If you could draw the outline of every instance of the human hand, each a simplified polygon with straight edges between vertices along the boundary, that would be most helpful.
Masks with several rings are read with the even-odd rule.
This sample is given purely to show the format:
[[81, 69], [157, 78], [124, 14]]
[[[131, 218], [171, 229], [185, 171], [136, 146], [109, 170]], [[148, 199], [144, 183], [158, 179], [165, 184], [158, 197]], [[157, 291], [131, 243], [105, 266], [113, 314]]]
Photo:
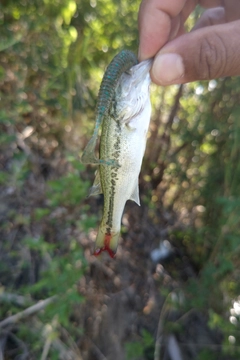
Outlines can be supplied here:
[[[152, 80], [157, 84], [162, 85], [179, 84], [199, 80], [203, 80], [212, 79], [220, 77], [240, 75], [240, 0], [143, 0], [139, 12], [139, 30], [140, 34], [139, 57], [140, 61], [155, 56], [151, 72]], [[184, 29], [184, 23], [197, 4], [208, 9], [202, 15], [190, 33], [186, 33]]]

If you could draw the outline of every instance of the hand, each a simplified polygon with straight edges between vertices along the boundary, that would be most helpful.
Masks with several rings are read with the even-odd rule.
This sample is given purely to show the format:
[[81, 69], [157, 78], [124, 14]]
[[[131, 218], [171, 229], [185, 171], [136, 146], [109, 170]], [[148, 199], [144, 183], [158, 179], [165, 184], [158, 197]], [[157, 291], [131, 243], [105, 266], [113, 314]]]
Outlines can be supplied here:
[[[162, 85], [179, 84], [197, 80], [212, 79], [220, 77], [240, 75], [240, 0], [143, 0], [139, 12], [139, 30], [140, 34], [139, 61], [155, 56], [151, 72], [152, 80], [157, 84]], [[209, 9], [204, 12], [190, 33], [186, 33], [184, 29], [184, 23], [197, 4]]]

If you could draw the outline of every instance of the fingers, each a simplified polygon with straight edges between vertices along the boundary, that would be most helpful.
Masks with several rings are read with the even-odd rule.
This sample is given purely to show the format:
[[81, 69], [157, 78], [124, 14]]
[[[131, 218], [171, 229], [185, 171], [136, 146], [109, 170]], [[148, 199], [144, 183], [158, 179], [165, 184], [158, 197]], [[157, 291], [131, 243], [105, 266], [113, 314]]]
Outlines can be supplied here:
[[239, 60], [240, 54], [240, 20], [226, 24], [214, 25], [210, 27], [197, 29], [197, 30], [179, 37], [170, 42], [165, 46], [161, 50], [156, 56], [152, 68], [151, 75], [154, 82], [160, 85], [179, 84], [199, 80], [205, 80], [220, 77], [240, 75], [240, 64]]
[[226, 23], [226, 18], [225, 9], [221, 7], [217, 7], [219, 8], [210, 9], [204, 12], [200, 18], [199, 18], [194, 27], [192, 30], [196, 30], [200, 28]]
[[226, 15], [226, 22], [234, 21], [235, 20], [239, 19], [239, 17], [240, 5], [239, 0], [200, 0], [198, 1], [201, 6], [205, 8], [222, 7], [225, 9]]
[[[204, 8], [210, 8], [224, 6], [224, 2], [225, 0], [200, 0], [198, 2], [200, 6], [202, 6]], [[228, 0], [227, 0], [225, 1], [230, 1]], [[234, 1], [235, 1], [237, 0], [233, 0]], [[232, 0], [230, 0], [231, 1], [232, 1]]]
[[172, 30], [171, 23], [172, 18], [176, 17], [182, 10], [187, 0], [169, 0], [168, 2], [164, 0], [143, 0], [139, 12], [139, 32], [140, 36], [139, 55], [139, 59], [143, 60], [154, 56], [159, 49], [168, 41], [170, 34]]
[[[240, 0], [143, 0], [139, 13], [139, 31], [140, 35], [139, 56], [140, 61], [154, 56], [158, 52], [155, 58], [152, 69], [151, 74], [153, 81], [160, 85], [177, 84], [193, 81], [240, 74], [240, 66], [237, 59], [240, 55], [240, 19]], [[198, 21], [191, 33], [185, 35], [184, 22], [193, 10], [197, 3], [206, 8], [214, 8], [206, 11]]]
[[176, 37], [181, 35], [185, 33], [184, 23], [195, 7], [195, 2], [191, 0], [187, 0], [183, 9], [180, 14], [173, 18], [172, 17], [171, 24], [171, 29], [168, 41], [173, 39]]
[[[202, 15], [195, 25], [193, 29], [194, 30], [198, 29], [199, 28], [214, 25], [221, 24], [240, 19], [240, 4], [239, 0], [237, 0], [238, 2], [236, 3], [236, 0], [226, 0], [225, 3], [224, 7], [219, 7], [207, 10]], [[233, 3], [235, 3], [235, 6], [233, 6]]]
[[[222, 6], [223, 0], [143, 0], [140, 7], [139, 14], [139, 33], [140, 37], [139, 52], [139, 61], [155, 56], [155, 55], [167, 41], [184, 32], [184, 22], [189, 15], [194, 9], [197, 3], [198, 3], [204, 7], [210, 7]], [[240, 0], [224, 0], [227, 3]]]
[[223, 5], [225, 10], [226, 22], [234, 21], [239, 19], [240, 17], [240, 4], [239, 0], [222, 0], [224, 4]]

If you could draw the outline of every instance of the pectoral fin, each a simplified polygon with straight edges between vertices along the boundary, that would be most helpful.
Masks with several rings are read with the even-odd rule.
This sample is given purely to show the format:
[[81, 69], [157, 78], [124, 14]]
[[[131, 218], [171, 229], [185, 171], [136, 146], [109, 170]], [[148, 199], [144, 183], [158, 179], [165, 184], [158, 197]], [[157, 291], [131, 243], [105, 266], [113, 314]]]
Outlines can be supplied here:
[[140, 206], [139, 190], [138, 182], [136, 182], [136, 187], [135, 185], [134, 190], [131, 195], [129, 199], [130, 200], [134, 201], [135, 202]]
[[102, 194], [103, 191], [102, 190], [100, 179], [99, 169], [96, 173], [95, 179], [93, 185], [90, 189], [88, 197], [89, 196], [93, 196], [97, 195]]
[[94, 134], [88, 143], [82, 155], [81, 161], [85, 164], [94, 164], [98, 163], [98, 160], [95, 155], [95, 149], [97, 141], [97, 136], [98, 135]]

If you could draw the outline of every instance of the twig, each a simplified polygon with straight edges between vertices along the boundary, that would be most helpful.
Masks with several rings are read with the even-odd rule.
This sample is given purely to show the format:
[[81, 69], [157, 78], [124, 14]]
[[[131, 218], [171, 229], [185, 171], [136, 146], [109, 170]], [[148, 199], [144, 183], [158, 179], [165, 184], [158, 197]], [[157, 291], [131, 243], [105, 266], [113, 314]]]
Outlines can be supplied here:
[[[58, 355], [59, 360], [82, 360], [82, 357], [81, 357], [73, 350], [69, 348], [58, 338], [53, 338], [51, 344], [54, 349], [58, 351], [59, 355], [59, 357]], [[43, 331], [44, 326], [36, 317], [32, 320], [34, 320], [33, 325], [34, 323], [33, 331], [38, 334], [41, 334], [43, 339], [46, 339], [46, 332]]]
[[163, 323], [165, 316], [168, 311], [168, 301], [169, 297], [172, 293], [170, 292], [167, 296], [162, 307], [161, 312], [159, 318], [157, 333], [155, 344], [154, 356], [154, 360], [159, 360], [160, 358], [160, 353], [162, 341], [163, 327]]
[[169, 355], [172, 360], [181, 360], [183, 359], [181, 353], [179, 345], [174, 335], [170, 335], [168, 339], [168, 343], [167, 346]]
[[187, 317], [193, 313], [194, 314], [196, 310], [193, 308], [192, 308], [186, 312], [176, 320], [176, 323], [184, 321]]
[[52, 340], [48, 337], [45, 342], [43, 350], [41, 357], [41, 359], [39, 360], [46, 360], [52, 343]]
[[64, 360], [81, 360], [81, 359], [78, 354], [77, 354], [71, 349], [67, 348], [65, 344], [59, 339], [55, 339], [54, 341], [53, 339], [52, 345], [59, 353], [59, 359]]
[[48, 305], [53, 302], [56, 298], [56, 296], [55, 296], [42, 300], [35, 304], [20, 312], [5, 319], [0, 322], [0, 328], [2, 328], [8, 325], [13, 324], [19, 321], [20, 320], [25, 318], [35, 313], [40, 311], [46, 307]]
[[94, 350], [94, 355], [97, 356], [97, 360], [107, 360], [107, 358], [105, 356], [96, 345], [89, 337], [88, 340], [91, 344], [93, 352]]
[[179, 102], [183, 92], [183, 85], [180, 85], [176, 94], [175, 95], [174, 102], [171, 108], [171, 111], [168, 117], [168, 119], [165, 126], [164, 133], [173, 126], [172, 125], [172, 124], [178, 110], [179, 106]]
[[66, 337], [66, 342], [67, 340], [69, 344], [71, 349], [76, 353], [78, 357], [77, 359], [79, 360], [83, 360], [82, 356], [81, 355], [80, 351], [76, 343], [72, 338], [72, 337], [66, 329], [62, 326], [60, 327], [62, 335], [65, 337]]

